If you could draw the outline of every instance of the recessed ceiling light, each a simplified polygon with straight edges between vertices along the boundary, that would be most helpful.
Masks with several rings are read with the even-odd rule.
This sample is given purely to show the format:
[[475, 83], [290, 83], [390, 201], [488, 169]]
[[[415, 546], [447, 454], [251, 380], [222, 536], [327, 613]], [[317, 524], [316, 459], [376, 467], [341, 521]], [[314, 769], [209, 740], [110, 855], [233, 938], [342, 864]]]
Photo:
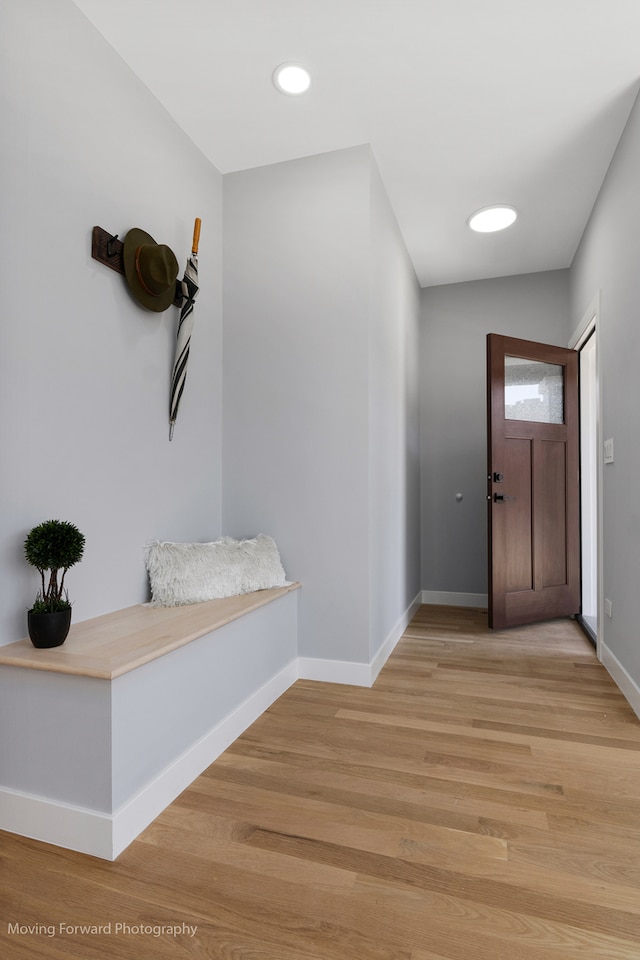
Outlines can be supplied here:
[[484, 233], [500, 231], [508, 227], [513, 224], [517, 217], [517, 211], [512, 207], [508, 205], [496, 205], [483, 208], [477, 211], [469, 218], [468, 223], [470, 228], [475, 231]]
[[299, 64], [291, 62], [287, 62], [278, 66], [274, 72], [273, 77], [274, 84], [279, 91], [286, 94], [297, 95], [304, 93], [310, 87], [311, 79], [309, 72], [304, 67]]

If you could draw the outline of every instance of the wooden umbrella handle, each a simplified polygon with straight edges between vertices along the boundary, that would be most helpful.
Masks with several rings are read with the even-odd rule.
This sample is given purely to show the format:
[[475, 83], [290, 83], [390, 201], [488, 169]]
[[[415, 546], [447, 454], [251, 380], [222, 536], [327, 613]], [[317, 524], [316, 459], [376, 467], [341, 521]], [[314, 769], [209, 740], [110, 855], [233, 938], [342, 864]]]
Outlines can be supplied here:
[[201, 226], [201, 219], [196, 217], [194, 225], [193, 241], [192, 246], [192, 254], [197, 256], [199, 243]]

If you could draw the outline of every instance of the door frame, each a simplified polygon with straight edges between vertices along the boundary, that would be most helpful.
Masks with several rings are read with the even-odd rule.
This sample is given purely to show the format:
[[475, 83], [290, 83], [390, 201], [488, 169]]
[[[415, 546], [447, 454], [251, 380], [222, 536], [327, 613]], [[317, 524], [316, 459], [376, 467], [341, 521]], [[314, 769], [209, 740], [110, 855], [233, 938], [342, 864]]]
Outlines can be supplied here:
[[596, 339], [596, 439], [597, 461], [596, 481], [597, 537], [596, 553], [597, 571], [597, 624], [596, 651], [598, 659], [602, 660], [601, 652], [604, 641], [604, 589], [603, 566], [603, 478], [602, 397], [602, 389], [600, 371], [600, 337], [601, 291], [598, 290], [569, 341], [568, 347], [579, 351], [593, 333]]

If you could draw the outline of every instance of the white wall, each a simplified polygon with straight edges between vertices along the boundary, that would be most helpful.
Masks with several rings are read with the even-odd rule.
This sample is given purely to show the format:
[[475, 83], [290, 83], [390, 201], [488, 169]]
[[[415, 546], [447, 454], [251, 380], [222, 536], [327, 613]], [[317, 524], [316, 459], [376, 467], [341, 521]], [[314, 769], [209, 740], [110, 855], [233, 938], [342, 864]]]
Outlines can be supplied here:
[[[570, 333], [568, 270], [542, 273], [435, 287], [424, 289], [420, 368], [421, 388], [422, 589], [437, 592], [487, 594], [486, 425], [486, 335], [491, 332], [519, 338], [567, 346]], [[456, 493], [462, 493], [464, 499], [456, 501]]]
[[[0, 326], [0, 445], [3, 465], [0, 564], [0, 644], [16, 640], [26, 634], [26, 613], [38, 586], [38, 575], [23, 560], [22, 546], [27, 530], [44, 519], [58, 518], [75, 522], [88, 538], [84, 560], [67, 575], [77, 621], [146, 599], [147, 584], [141, 551], [149, 538], [204, 539], [220, 534], [221, 440], [221, 177], [70, 0], [21, 0], [0, 7], [0, 152], [2, 171], [0, 190], [2, 319]], [[128, 229], [138, 225], [174, 250], [182, 268], [190, 248], [194, 217], [203, 218], [200, 254], [201, 283], [188, 379], [173, 442], [168, 443], [168, 388], [178, 312], [174, 307], [159, 315], [143, 310], [130, 297], [123, 278], [90, 258], [91, 230], [97, 224], [124, 237]]]
[[637, 492], [640, 463], [637, 390], [640, 337], [639, 309], [640, 299], [640, 193], [638, 189], [638, 171], [640, 167], [640, 105], [636, 102], [598, 198], [571, 268], [571, 295], [572, 325], [576, 328], [597, 291], [601, 291], [599, 358], [603, 412], [602, 438], [614, 438], [615, 461], [603, 468], [603, 560], [604, 594], [613, 604], [613, 618], [602, 617], [602, 639], [636, 685], [640, 687], [640, 646], [638, 642], [638, 572], [640, 568], [640, 505]]
[[[367, 146], [224, 176], [224, 468], [223, 523], [226, 533], [241, 537], [262, 531], [276, 537], [288, 575], [301, 581], [299, 653], [302, 657], [368, 663], [406, 607], [405, 594], [417, 568], [417, 550], [409, 546], [408, 529], [417, 525], [417, 472], [411, 481], [406, 476], [407, 412], [401, 407], [416, 392], [405, 369], [404, 343], [409, 334], [417, 289], [401, 253], [395, 252], [387, 267], [387, 278], [372, 279], [372, 262], [379, 264], [380, 252], [398, 243], [377, 183], [372, 187], [372, 157]], [[371, 474], [384, 459], [383, 454], [399, 460], [393, 478], [372, 489]], [[392, 343], [389, 374], [379, 375], [380, 357]], [[393, 404], [383, 424], [374, 418], [386, 396]], [[374, 549], [391, 548], [389, 560], [372, 559]], [[383, 511], [382, 527], [373, 529], [369, 518]], [[373, 577], [376, 591], [389, 591], [370, 606]], [[387, 580], [388, 564], [397, 560], [399, 569]], [[413, 553], [414, 570], [406, 572], [406, 555]], [[411, 429], [415, 432], [415, 413], [410, 413]]]

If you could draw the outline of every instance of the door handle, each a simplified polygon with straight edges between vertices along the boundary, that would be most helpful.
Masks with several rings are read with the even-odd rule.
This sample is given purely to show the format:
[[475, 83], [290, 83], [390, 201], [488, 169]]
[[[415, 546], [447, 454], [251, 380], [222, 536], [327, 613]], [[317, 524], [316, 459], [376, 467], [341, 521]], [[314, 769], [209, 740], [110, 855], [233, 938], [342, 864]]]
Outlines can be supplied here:
[[503, 502], [509, 500], [513, 500], [517, 499], [513, 496], [506, 495], [498, 493], [494, 493], [493, 498], [494, 502], [498, 503], [499, 502]]

